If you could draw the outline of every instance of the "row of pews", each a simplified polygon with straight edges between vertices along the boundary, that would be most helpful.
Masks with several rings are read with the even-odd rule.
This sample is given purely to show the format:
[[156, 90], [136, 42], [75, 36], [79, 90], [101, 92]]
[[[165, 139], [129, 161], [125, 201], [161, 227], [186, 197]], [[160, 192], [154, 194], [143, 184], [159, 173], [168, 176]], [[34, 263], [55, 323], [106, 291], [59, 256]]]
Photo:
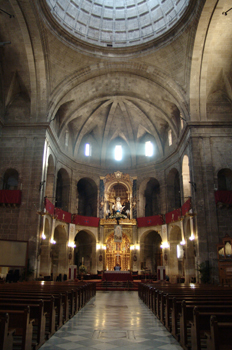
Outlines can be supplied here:
[[29, 282], [9, 284], [0, 284], [0, 350], [36, 350], [60, 328], [65, 323], [79, 311], [96, 293], [96, 283], [70, 282]]
[[191, 285], [188, 286], [180, 284], [173, 285], [171, 284], [148, 284], [140, 283], [138, 292], [141, 299], [152, 311], [168, 330], [179, 342], [183, 349], [188, 350], [199, 350], [203, 349], [212, 350], [232, 350], [232, 288], [215, 286]]

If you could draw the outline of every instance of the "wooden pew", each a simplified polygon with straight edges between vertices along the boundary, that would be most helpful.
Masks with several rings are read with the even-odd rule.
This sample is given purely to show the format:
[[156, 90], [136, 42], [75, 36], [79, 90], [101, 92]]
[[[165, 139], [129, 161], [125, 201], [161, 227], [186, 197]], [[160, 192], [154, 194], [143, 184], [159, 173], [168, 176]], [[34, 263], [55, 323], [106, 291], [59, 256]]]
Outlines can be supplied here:
[[9, 326], [9, 314], [5, 313], [0, 315], [0, 350], [12, 350], [13, 346], [13, 335], [15, 331], [15, 329], [10, 329]]
[[193, 320], [194, 321], [190, 322], [191, 328], [191, 349], [194, 350], [200, 350], [202, 349], [201, 345], [204, 338], [206, 344], [206, 341], [205, 332], [209, 331], [210, 329], [210, 319], [213, 314], [217, 317], [218, 322], [224, 323], [228, 322], [231, 323], [232, 315], [232, 307], [228, 309], [228, 307], [223, 310], [222, 311], [220, 307], [215, 309], [216, 308], [211, 308], [210, 307], [208, 311], [205, 311], [205, 308], [200, 308], [196, 306], [193, 311]]
[[32, 348], [32, 343], [33, 325], [34, 319], [30, 319], [30, 310], [29, 306], [23, 310], [10, 310], [0, 311], [0, 316], [5, 314], [8, 313], [9, 317], [9, 325], [8, 323], [9, 328], [15, 329], [15, 331], [13, 335], [13, 346], [21, 347], [21, 350], [31, 350]]
[[[45, 334], [47, 339], [51, 337], [55, 332], [56, 331], [55, 326], [56, 309], [54, 303], [54, 299], [52, 296], [49, 300], [43, 299], [44, 307], [44, 313], [46, 317], [46, 319]], [[20, 298], [16, 298], [16, 296], [8, 296], [4, 297], [1, 297], [0, 302], [3, 303], [12, 303], [21, 305], [22, 304], [30, 304], [30, 305], [34, 304], [38, 304], [39, 300], [39, 299]]]
[[[152, 287], [148, 284], [139, 286], [139, 296], [147, 306], [151, 308], [156, 315], [166, 327], [179, 341], [181, 337], [183, 346], [187, 349], [186, 341], [182, 339], [187, 339], [186, 327], [181, 326], [181, 330], [182, 336], [180, 336], [180, 327], [179, 322], [183, 323], [180, 318], [181, 312], [181, 304], [184, 299], [186, 299], [186, 303], [192, 308], [196, 305], [203, 306], [207, 304], [213, 306], [217, 304], [219, 308], [224, 305], [232, 306], [232, 292], [231, 288], [227, 288], [216, 286], [207, 285], [191, 287], [193, 286], [157, 284]], [[192, 313], [188, 322], [193, 318]]]
[[170, 323], [170, 319], [168, 315], [165, 320], [166, 321], [165, 325], [168, 324], [169, 330], [175, 338], [179, 341], [180, 339], [180, 333], [179, 329], [178, 324], [182, 324], [186, 327], [181, 329], [184, 333], [187, 326], [189, 320], [192, 320], [193, 314], [193, 309], [196, 305], [200, 306], [213, 305], [218, 305], [223, 307], [223, 305], [232, 305], [232, 297], [225, 297], [222, 300], [221, 296], [209, 297], [196, 296], [198, 297], [193, 296], [185, 299], [186, 300], [176, 300], [176, 297], [172, 298], [171, 302], [172, 306], [170, 307], [171, 313], [171, 326]]
[[217, 318], [214, 314], [210, 319], [210, 330], [209, 332], [205, 332], [206, 340], [206, 350], [226, 350], [231, 348], [232, 340], [232, 322], [218, 322]]
[[14, 303], [7, 303], [0, 300], [0, 312], [1, 312], [5, 310], [22, 310], [22, 311], [27, 308], [28, 305], [30, 308], [30, 319], [34, 319], [33, 326], [33, 347], [34, 349], [38, 349], [45, 341], [45, 331], [46, 319], [46, 315], [44, 312], [44, 303], [41, 299], [40, 302], [36, 304], [33, 304], [28, 302], [28, 304], [18, 303], [12, 302]]

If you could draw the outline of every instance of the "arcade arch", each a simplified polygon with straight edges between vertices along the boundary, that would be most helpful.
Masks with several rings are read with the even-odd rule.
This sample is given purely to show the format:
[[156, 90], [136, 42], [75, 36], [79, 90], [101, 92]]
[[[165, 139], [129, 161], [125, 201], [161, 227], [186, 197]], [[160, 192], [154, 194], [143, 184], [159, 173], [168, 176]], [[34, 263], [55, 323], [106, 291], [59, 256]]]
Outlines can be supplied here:
[[157, 267], [163, 265], [163, 261], [162, 250], [160, 246], [162, 241], [160, 234], [156, 231], [152, 230], [145, 233], [143, 235], [140, 240], [140, 254], [141, 268], [145, 267], [150, 271], [153, 276], [157, 273]]
[[66, 170], [62, 168], [62, 169], [59, 170], [57, 174], [56, 193], [56, 204], [55, 206], [62, 209], [66, 211], [68, 211], [69, 205], [69, 199], [70, 181], [69, 176]]
[[160, 214], [160, 199], [159, 201], [160, 195], [160, 187], [159, 183], [155, 178], [151, 178], [148, 182], [146, 187], [144, 195], [145, 197], [145, 214], [146, 218], [148, 216], [156, 215]]
[[91, 179], [89, 178], [83, 178], [78, 181], [77, 185], [78, 199], [78, 214], [81, 215], [88, 216], [97, 217], [97, 195], [98, 191], [96, 183]]
[[96, 273], [96, 239], [94, 235], [92, 233], [85, 230], [80, 230], [75, 237], [75, 243], [76, 247], [74, 251], [75, 258], [74, 259], [74, 264], [78, 266], [83, 265], [86, 267], [88, 273]]
[[180, 187], [180, 183], [179, 172], [176, 170], [178, 169], [173, 168], [169, 173], [167, 177], [167, 210], [168, 212], [176, 209], [181, 207], [181, 200]]

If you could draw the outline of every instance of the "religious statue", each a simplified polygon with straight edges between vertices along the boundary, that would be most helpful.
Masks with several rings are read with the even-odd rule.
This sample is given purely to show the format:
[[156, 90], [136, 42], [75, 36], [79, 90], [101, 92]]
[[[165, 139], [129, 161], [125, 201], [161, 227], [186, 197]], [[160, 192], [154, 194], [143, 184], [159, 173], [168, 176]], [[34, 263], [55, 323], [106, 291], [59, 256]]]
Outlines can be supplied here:
[[116, 215], [122, 214], [121, 213], [124, 208], [125, 207], [121, 205], [120, 197], [117, 197], [116, 199], [116, 203], [112, 206], [113, 211], [117, 214]]

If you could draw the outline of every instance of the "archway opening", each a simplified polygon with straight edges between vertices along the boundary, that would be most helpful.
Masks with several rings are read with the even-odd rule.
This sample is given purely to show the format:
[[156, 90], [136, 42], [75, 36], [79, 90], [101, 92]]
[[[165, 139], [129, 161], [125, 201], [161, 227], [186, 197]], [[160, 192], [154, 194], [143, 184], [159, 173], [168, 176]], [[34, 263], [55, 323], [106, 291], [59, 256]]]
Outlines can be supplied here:
[[77, 186], [78, 196], [78, 215], [97, 217], [97, 192], [98, 194], [96, 183], [92, 180], [87, 178], [83, 178], [78, 182]]
[[159, 202], [160, 187], [159, 183], [155, 178], [151, 178], [147, 184], [144, 196], [145, 196], [145, 217], [150, 216], [156, 215], [160, 214], [160, 200]]
[[64, 169], [60, 169], [57, 174], [56, 196], [56, 204], [55, 206], [64, 210], [64, 211], [68, 211], [69, 203], [69, 191], [70, 185], [69, 176], [66, 170]]
[[163, 265], [162, 249], [160, 247], [162, 241], [161, 237], [159, 233], [155, 231], [150, 231], [145, 235], [143, 239], [142, 238], [140, 243], [141, 257], [141, 269], [145, 268], [149, 271], [150, 271], [152, 275], [156, 275], [157, 273], [157, 267]]
[[169, 173], [167, 177], [167, 210], [170, 211], [174, 210], [181, 207], [181, 203], [180, 186], [180, 182], [179, 173], [176, 169], [172, 169]]
[[88, 273], [96, 273], [95, 268], [96, 270], [96, 241], [95, 237], [91, 234], [87, 232], [82, 230], [82, 231], [78, 232], [75, 238], [75, 241], [76, 247], [74, 252], [75, 256], [75, 265], [79, 266], [84, 265], [86, 268]]

